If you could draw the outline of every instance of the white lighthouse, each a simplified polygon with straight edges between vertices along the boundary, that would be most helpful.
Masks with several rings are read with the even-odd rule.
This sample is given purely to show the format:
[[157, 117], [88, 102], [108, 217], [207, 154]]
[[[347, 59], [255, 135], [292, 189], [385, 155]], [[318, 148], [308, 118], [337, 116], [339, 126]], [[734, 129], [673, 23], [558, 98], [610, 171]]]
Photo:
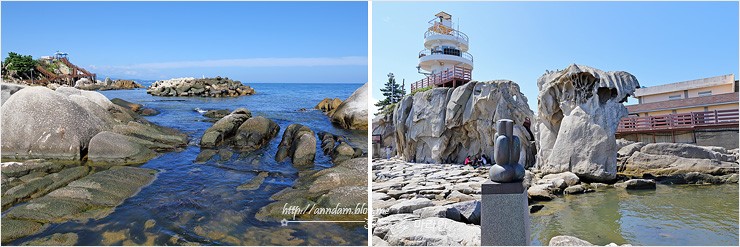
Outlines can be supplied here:
[[430, 26], [424, 35], [424, 47], [426, 48], [419, 52], [419, 64], [417, 67], [420, 73], [427, 75], [427, 78], [421, 80], [411, 85], [412, 91], [418, 88], [433, 87], [455, 87], [470, 81], [473, 67], [473, 56], [467, 52], [469, 48], [469, 40], [467, 35], [455, 28], [451, 15], [445, 12], [441, 12], [435, 15], [435, 18], [429, 21]]

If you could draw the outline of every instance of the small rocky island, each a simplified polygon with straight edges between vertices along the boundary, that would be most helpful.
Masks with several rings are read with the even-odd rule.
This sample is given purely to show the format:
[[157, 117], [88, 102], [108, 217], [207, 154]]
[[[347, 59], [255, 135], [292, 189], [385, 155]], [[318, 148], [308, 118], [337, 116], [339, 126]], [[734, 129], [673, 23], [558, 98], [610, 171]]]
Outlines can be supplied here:
[[147, 93], [156, 96], [188, 96], [211, 97], [235, 97], [254, 94], [255, 90], [249, 86], [243, 84], [239, 81], [235, 81], [228, 78], [217, 77], [213, 78], [206, 78], [202, 79], [190, 78], [177, 78], [173, 79], [156, 81], [147, 89]]

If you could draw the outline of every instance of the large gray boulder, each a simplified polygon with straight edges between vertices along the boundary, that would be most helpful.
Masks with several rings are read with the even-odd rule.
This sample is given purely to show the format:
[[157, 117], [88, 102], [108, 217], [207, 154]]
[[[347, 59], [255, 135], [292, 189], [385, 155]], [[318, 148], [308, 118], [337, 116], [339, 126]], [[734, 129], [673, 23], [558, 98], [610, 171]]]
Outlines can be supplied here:
[[11, 95], [22, 89], [28, 87], [24, 85], [5, 83], [0, 83], [0, 95], [1, 103], [0, 105], [3, 104], [9, 99]]
[[2, 126], [2, 157], [16, 159], [50, 158], [65, 160], [79, 160], [85, 155], [89, 147], [88, 143], [98, 132], [110, 128], [106, 123], [80, 105], [71, 100], [65, 95], [44, 87], [28, 87], [13, 94], [2, 106], [1, 118]]
[[338, 106], [336, 108], [331, 116], [332, 122], [337, 124], [346, 129], [367, 130], [368, 128], [368, 83], [366, 83], [359, 88], [349, 97]]
[[[635, 143], [624, 147], [619, 151], [624, 153], [620, 169], [620, 173], [630, 177], [653, 177], [673, 183], [710, 183], [715, 184], [735, 181], [730, 176], [737, 174], [738, 167], [737, 158], [734, 153], [718, 147], [705, 147], [688, 144], [674, 143], [655, 143], [651, 144]], [[640, 146], [640, 150], [632, 150]], [[629, 148], [629, 152], [624, 151]], [[635, 144], [634, 148], [630, 147]]]
[[512, 119], [515, 123], [514, 134], [520, 138], [521, 142], [520, 162], [528, 166], [533, 165], [536, 151], [532, 137], [524, 126], [525, 118], [533, 119], [533, 112], [529, 109], [526, 97], [521, 93], [518, 84], [507, 80], [495, 80], [497, 81], [479, 82], [473, 81], [456, 88], [436, 88], [404, 97], [393, 112], [393, 122], [398, 156], [407, 161], [431, 163], [462, 163], [467, 156], [484, 154], [490, 158], [493, 157], [494, 134], [497, 132], [495, 122], [501, 119]]
[[563, 70], [546, 73], [538, 79], [539, 94], [538, 99], [537, 139], [539, 144], [537, 158], [537, 169], [546, 174], [569, 171], [586, 180], [597, 181], [611, 181], [615, 179], [617, 170], [616, 161], [618, 148], [615, 138], [616, 128], [621, 118], [627, 115], [627, 111], [623, 104], [639, 85], [638, 80], [632, 75], [624, 71], [606, 72], [586, 66], [572, 64]]
[[596, 246], [589, 242], [575, 237], [564, 235], [559, 235], [561, 236], [556, 236], [552, 238], [549, 242], [548, 246]]
[[316, 152], [316, 146], [317, 142], [315, 134], [309, 127], [298, 124], [291, 124], [285, 130], [281, 141], [278, 147], [278, 151], [275, 157], [276, 161], [280, 162], [287, 158], [291, 158], [294, 166], [301, 167], [313, 166]]

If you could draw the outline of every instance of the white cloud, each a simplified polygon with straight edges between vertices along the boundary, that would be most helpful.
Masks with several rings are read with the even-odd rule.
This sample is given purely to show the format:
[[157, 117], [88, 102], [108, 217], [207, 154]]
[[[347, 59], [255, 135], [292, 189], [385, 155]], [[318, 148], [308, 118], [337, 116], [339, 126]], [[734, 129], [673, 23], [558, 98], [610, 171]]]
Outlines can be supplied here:
[[308, 58], [257, 58], [235, 59], [206, 60], [196, 61], [180, 61], [136, 64], [115, 66], [96, 66], [97, 68], [106, 69], [118, 69], [122, 70], [143, 69], [169, 69], [192, 68], [225, 67], [304, 67], [327, 66], [367, 66], [367, 57], [359, 56], [349, 56], [347, 57], [330, 57]]

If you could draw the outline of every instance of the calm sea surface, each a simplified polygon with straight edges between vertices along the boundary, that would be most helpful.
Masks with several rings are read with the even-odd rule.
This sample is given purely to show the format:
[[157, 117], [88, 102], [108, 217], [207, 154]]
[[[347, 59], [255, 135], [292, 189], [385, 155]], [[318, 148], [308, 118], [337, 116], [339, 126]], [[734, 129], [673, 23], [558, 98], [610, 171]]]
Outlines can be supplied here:
[[[293, 223], [288, 226], [280, 226], [279, 222], [261, 222], [253, 216], [262, 207], [272, 202], [268, 197], [281, 190], [294, 184], [298, 171], [287, 161], [279, 163], [273, 160], [283, 132], [288, 125], [296, 123], [308, 126], [317, 133], [323, 131], [345, 136], [350, 142], [367, 151], [367, 132], [344, 130], [332, 124], [327, 116], [312, 108], [326, 97], [346, 99], [362, 84], [256, 84], [248, 84], [256, 90], [256, 95], [233, 98], [157, 97], [146, 94], [144, 89], [112, 91], [101, 91], [110, 99], [119, 98], [161, 111], [160, 115], [145, 117], [151, 122], [180, 130], [189, 136], [190, 144], [183, 151], [166, 153], [140, 166], [159, 171], [154, 182], [116, 208], [115, 212], [104, 218], [85, 222], [70, 222], [54, 225], [40, 234], [17, 240], [10, 244], [18, 244], [29, 239], [56, 233], [76, 232], [80, 237], [77, 245], [102, 245], [118, 239], [124, 239], [123, 244], [170, 245], [188, 243], [210, 245], [279, 245], [283, 244], [318, 245], [367, 245], [367, 231], [362, 224], [342, 225], [331, 223]], [[237, 154], [229, 161], [211, 161], [204, 164], [193, 164], [201, 148], [196, 146], [205, 130], [213, 124], [194, 109], [233, 109], [244, 107], [250, 110], [254, 116], [264, 116], [280, 124], [280, 132], [266, 147], [246, 155]], [[236, 187], [249, 181], [261, 171], [266, 171], [270, 174], [259, 189], [252, 191], [237, 191]], [[317, 143], [316, 170], [333, 166], [329, 157], [324, 155]], [[149, 220], [155, 220], [155, 226], [146, 229], [144, 223]], [[299, 113], [300, 108], [310, 109]]]
[[738, 184], [727, 185], [658, 185], [656, 190], [628, 191], [621, 189], [608, 189], [604, 191], [577, 195], [567, 195], [548, 202], [544, 202], [545, 208], [531, 216], [533, 245], [547, 245], [551, 238], [558, 235], [571, 235], [602, 246], [610, 243], [640, 245], [713, 245], [738, 246]]

